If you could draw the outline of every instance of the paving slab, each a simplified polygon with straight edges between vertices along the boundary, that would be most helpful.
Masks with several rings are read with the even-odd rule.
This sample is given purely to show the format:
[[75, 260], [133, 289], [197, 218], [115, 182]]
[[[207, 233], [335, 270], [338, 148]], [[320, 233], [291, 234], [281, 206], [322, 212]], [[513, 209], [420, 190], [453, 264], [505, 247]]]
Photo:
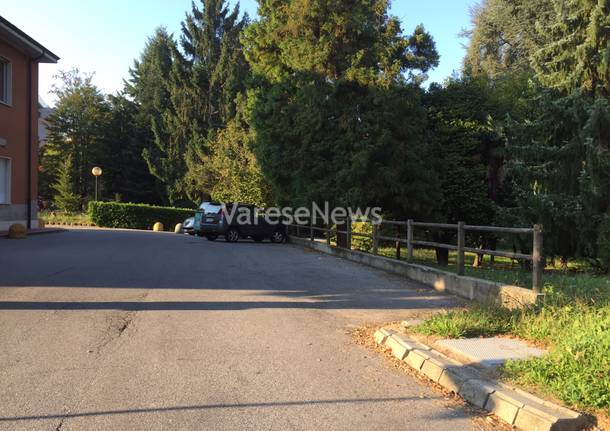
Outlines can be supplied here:
[[515, 339], [496, 337], [490, 338], [450, 339], [441, 340], [436, 343], [443, 349], [456, 356], [467, 360], [472, 363], [479, 364], [488, 367], [496, 367], [509, 360], [527, 359], [533, 357], [539, 357], [545, 354], [546, 350], [531, 347], [522, 341]]

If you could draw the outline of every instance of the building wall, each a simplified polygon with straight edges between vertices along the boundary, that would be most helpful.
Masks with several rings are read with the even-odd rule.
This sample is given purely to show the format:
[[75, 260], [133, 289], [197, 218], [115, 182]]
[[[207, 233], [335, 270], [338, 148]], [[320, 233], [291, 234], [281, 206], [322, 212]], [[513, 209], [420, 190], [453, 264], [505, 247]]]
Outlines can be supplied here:
[[[31, 182], [32, 214], [32, 227], [37, 227], [37, 186], [38, 156], [37, 130], [38, 114], [38, 64], [32, 61], [31, 122], [28, 126], [28, 98], [28, 65], [30, 61], [28, 57], [0, 39], [0, 56], [10, 60], [12, 67], [12, 106], [8, 106], [0, 102], [0, 138], [5, 139], [6, 145], [0, 147], [0, 157], [5, 157], [11, 159], [11, 205], [0, 204], [0, 230], [5, 230], [11, 224], [17, 222], [27, 224], [27, 193], [28, 157], [32, 159]], [[31, 153], [28, 155], [28, 127], [31, 131]]]

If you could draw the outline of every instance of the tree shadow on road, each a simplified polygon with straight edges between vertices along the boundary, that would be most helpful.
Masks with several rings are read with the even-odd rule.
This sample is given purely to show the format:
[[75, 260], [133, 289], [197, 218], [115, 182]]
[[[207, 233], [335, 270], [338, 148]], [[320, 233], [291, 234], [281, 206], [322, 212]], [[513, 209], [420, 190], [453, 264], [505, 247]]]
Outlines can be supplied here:
[[[323, 400], [278, 401], [272, 402], [240, 403], [230, 404], [226, 403], [216, 404], [211, 404], [189, 405], [166, 407], [90, 411], [67, 413], [46, 414], [22, 416], [6, 416], [0, 417], [0, 422], [34, 421], [43, 420], [81, 418], [101, 416], [178, 412], [188, 412], [221, 409], [252, 409], [286, 407], [294, 407], [328, 405], [351, 405], [424, 401], [419, 397], [389, 397], [387, 398], [335, 399]], [[451, 412], [439, 412], [434, 419], [445, 418], [452, 418], [461, 417]]]
[[[455, 306], [461, 304], [455, 297], [435, 293], [432, 289], [403, 278], [338, 258], [309, 251], [290, 245], [266, 245], [247, 242], [234, 244], [210, 242], [177, 235], [157, 235], [145, 232], [79, 231], [39, 237], [18, 243], [5, 250], [0, 245], [0, 310], [98, 310], [113, 309], [133, 311], [176, 310], [197, 310], [204, 311], [262, 309], [383, 309], [388, 310], [411, 309], [435, 309]], [[164, 291], [160, 301], [134, 300], [134, 291]], [[125, 295], [110, 294], [108, 289], [126, 289]], [[28, 289], [42, 290], [42, 295], [29, 295]], [[11, 296], [3, 295], [3, 287], [11, 288]], [[99, 294], [92, 299], [90, 289], [99, 289]], [[50, 293], [49, 288], [62, 289], [61, 293]]]

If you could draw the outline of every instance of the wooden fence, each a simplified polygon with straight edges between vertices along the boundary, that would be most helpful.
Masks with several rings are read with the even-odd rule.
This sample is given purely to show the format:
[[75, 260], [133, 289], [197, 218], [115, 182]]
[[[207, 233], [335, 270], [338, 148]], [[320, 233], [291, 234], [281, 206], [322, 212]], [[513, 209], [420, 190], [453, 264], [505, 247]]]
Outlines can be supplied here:
[[[414, 248], [422, 248], [445, 249], [457, 252], [457, 275], [464, 275], [465, 269], [465, 252], [474, 253], [480, 255], [488, 255], [532, 262], [532, 288], [534, 292], [541, 292], [543, 285], [542, 277], [544, 268], [543, 251], [543, 234], [541, 225], [536, 225], [531, 228], [517, 228], [469, 225], [462, 222], [455, 224], [417, 222], [412, 220], [404, 221], [383, 220], [375, 224], [371, 220], [346, 218], [345, 230], [339, 230], [333, 226], [319, 227], [312, 224], [289, 224], [300, 237], [302, 232], [308, 233], [310, 241], [315, 241], [315, 232], [323, 232], [327, 243], [330, 247], [332, 235], [345, 235], [347, 248], [351, 249], [352, 237], [368, 238], [372, 240], [372, 254], [378, 255], [380, 240], [394, 242], [396, 250], [395, 257], [401, 259], [401, 246], [406, 244], [408, 261], [413, 261], [413, 254]], [[497, 250], [467, 247], [465, 243], [467, 232], [476, 232], [496, 234], [523, 234], [532, 235], [532, 254], [527, 254]], [[418, 240], [414, 240], [414, 231], [418, 229], [436, 229], [456, 231], [457, 244], [450, 244]], [[352, 221], [372, 223], [372, 235], [353, 232]], [[380, 234], [380, 228], [384, 225], [391, 225], [396, 227], [396, 236], [385, 236]], [[400, 230], [406, 226], [406, 237], [402, 236]]]

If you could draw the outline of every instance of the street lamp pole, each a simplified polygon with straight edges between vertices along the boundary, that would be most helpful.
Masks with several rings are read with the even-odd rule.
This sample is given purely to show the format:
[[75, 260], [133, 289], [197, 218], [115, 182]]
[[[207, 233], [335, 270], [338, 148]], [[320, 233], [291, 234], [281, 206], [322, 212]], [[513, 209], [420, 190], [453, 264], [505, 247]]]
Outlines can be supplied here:
[[102, 170], [101, 168], [96, 166], [91, 171], [95, 178], [95, 201], [99, 200], [98, 199], [98, 177], [102, 175]]

